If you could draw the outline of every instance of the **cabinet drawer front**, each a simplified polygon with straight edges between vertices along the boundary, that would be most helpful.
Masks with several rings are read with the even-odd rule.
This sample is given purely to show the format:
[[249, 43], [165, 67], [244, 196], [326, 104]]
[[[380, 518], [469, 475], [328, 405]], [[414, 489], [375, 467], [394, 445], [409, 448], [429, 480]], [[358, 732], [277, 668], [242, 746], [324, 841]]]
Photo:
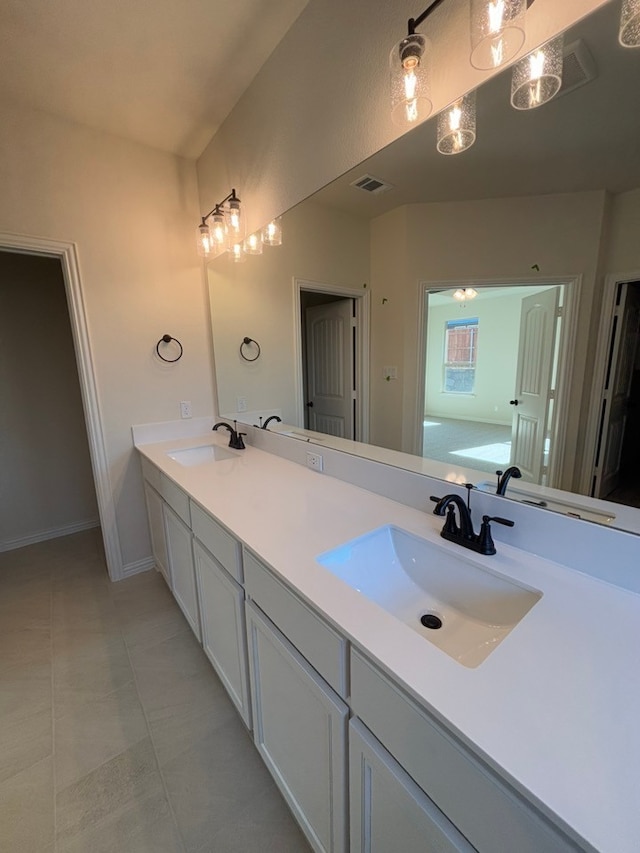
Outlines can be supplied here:
[[141, 467], [144, 479], [148, 481], [159, 493], [161, 489], [161, 474], [158, 468], [149, 461], [149, 460], [142, 456], [140, 456]]
[[218, 561], [239, 583], [243, 583], [243, 578], [241, 554], [241, 547], [238, 541], [225, 529], [209, 515], [202, 510], [198, 505], [191, 501], [191, 516], [193, 533]]
[[364, 726], [358, 720], [352, 719], [349, 725], [349, 742], [350, 768], [349, 772], [350, 800], [351, 853], [382, 853], [395, 850], [405, 853], [424, 853], [430, 851], [441, 853], [473, 853], [473, 849], [453, 825]]
[[249, 730], [251, 725], [244, 605], [244, 591], [198, 542], [194, 541], [194, 559], [200, 607], [203, 649], [223, 683]]
[[316, 853], [346, 853], [346, 751], [348, 708], [268, 619], [250, 602], [246, 607], [255, 745]]
[[584, 849], [566, 837], [490, 769], [473, 756], [397, 686], [354, 649], [351, 661], [351, 708], [423, 790], [447, 816], [477, 850], [483, 853], [563, 853]]
[[191, 521], [189, 507], [189, 497], [178, 486], [163, 473], [161, 471], [160, 476], [161, 480], [160, 489], [160, 493], [165, 500], [188, 526], [191, 527]]
[[280, 629], [299, 651], [342, 698], [348, 697], [347, 669], [348, 642], [286, 587], [251, 553], [244, 549], [245, 588], [248, 594]]

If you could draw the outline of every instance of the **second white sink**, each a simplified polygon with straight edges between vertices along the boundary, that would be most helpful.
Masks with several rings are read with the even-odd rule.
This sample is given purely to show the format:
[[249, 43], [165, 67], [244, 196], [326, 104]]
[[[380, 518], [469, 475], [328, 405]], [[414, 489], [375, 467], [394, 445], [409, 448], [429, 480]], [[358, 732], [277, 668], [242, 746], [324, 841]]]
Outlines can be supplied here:
[[167, 452], [168, 457], [180, 464], [187, 467], [198, 465], [208, 462], [236, 458], [236, 455], [225, 448], [218, 445], [210, 444], [190, 448], [178, 449]]
[[432, 543], [389, 524], [317, 557], [317, 561], [365, 596], [378, 604], [466, 667], [477, 667], [509, 633], [542, 596], [541, 592], [518, 584], [467, 559], [464, 555], [454, 555]]

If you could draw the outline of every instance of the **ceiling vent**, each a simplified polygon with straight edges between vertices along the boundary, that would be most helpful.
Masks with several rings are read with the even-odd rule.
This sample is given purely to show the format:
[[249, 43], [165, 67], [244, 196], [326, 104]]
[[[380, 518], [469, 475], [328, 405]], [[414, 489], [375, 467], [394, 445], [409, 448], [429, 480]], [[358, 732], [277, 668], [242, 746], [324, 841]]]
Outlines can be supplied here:
[[366, 174], [350, 184], [352, 186], [356, 188], [372, 194], [381, 194], [393, 188], [394, 186], [370, 175]]
[[557, 96], [566, 94], [582, 86], [596, 78], [597, 71], [594, 59], [585, 42], [581, 40], [576, 40], [570, 44], [566, 45], [563, 52], [563, 75], [562, 84]]

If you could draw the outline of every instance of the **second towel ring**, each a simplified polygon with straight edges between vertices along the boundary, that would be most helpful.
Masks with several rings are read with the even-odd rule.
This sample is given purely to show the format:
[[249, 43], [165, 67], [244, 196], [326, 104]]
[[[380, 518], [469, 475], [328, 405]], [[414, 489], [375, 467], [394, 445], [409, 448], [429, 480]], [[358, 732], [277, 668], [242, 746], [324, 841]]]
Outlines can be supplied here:
[[[256, 361], [260, 357], [261, 351], [260, 345], [254, 340], [245, 335], [239, 349], [241, 357], [245, 360], [249, 362]], [[252, 358], [248, 357], [243, 350], [244, 347], [252, 344], [254, 344], [257, 349], [256, 355]]]
[[[177, 361], [183, 356], [183, 348], [180, 341], [168, 334], [164, 334], [161, 339], [157, 342], [156, 349], [157, 354], [164, 362], [172, 363]], [[171, 341], [175, 342], [179, 348], [179, 354], [174, 358], [167, 358], [160, 353], [160, 347], [161, 343], [170, 343]]]

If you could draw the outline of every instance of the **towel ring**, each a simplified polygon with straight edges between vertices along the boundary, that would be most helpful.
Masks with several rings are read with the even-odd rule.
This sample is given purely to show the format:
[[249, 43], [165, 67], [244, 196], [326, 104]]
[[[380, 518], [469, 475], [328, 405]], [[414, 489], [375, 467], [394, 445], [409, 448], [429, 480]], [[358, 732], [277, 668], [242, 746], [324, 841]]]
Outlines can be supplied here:
[[[164, 361], [170, 363], [176, 362], [183, 356], [183, 347], [179, 340], [173, 337], [168, 334], [164, 334], [161, 339], [157, 342], [156, 349], [157, 355]], [[160, 352], [160, 344], [163, 343], [169, 344], [172, 340], [179, 346], [179, 354], [174, 358], [165, 358]]]
[[[249, 337], [245, 336], [240, 346], [240, 354], [243, 359], [249, 362], [256, 361], [260, 357], [261, 351], [260, 345], [254, 340]], [[254, 343], [257, 348], [257, 354], [252, 358], [247, 357], [243, 350], [244, 347], [249, 345]]]

